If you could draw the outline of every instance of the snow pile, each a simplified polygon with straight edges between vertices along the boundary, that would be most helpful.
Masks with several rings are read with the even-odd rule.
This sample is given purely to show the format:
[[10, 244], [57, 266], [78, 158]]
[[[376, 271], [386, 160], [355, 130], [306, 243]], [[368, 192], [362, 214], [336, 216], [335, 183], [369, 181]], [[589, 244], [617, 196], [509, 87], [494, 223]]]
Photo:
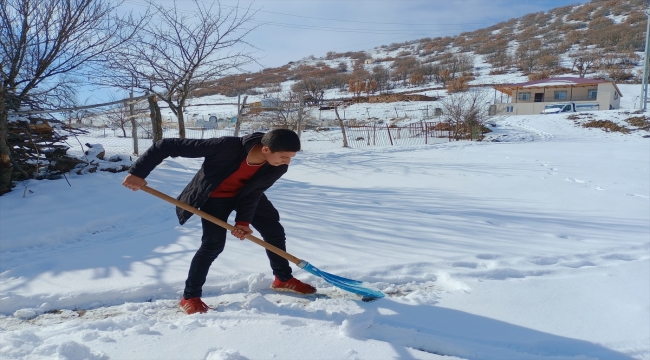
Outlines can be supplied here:
[[86, 162], [78, 165], [74, 170], [77, 174], [83, 174], [92, 173], [96, 171], [120, 172], [128, 170], [132, 163], [131, 159], [126, 157], [125, 155], [114, 155], [105, 160], [105, 150], [102, 144], [92, 144], [86, 143], [85, 146], [89, 149], [84, 152], [82, 159]]

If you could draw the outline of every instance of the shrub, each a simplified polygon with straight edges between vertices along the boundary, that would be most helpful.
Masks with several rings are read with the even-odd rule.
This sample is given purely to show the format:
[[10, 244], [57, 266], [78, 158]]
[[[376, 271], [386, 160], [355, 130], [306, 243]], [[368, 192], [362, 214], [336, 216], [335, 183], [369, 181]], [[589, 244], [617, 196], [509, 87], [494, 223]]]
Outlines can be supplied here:
[[446, 86], [448, 93], [453, 93], [466, 92], [469, 88], [469, 81], [473, 79], [471, 75], [463, 75], [455, 79], [449, 81]]
[[619, 68], [620, 67], [614, 67], [607, 72], [610, 78], [611, 78], [616, 82], [621, 82], [629, 80], [633, 78], [634, 76], [631, 71], [631, 70]]
[[550, 77], [551, 74], [550, 73], [545, 71], [540, 71], [542, 72], [531, 73], [528, 75], [528, 79], [529, 81], [533, 81], [545, 79]]
[[632, 126], [636, 127], [643, 130], [650, 131], [650, 119], [645, 117], [646, 116], [636, 116], [638, 117], [634, 117], [626, 119], [625, 121]]
[[619, 125], [609, 120], [592, 120], [581, 125], [586, 128], [599, 128], [607, 132], [613, 132], [630, 133], [630, 129]]

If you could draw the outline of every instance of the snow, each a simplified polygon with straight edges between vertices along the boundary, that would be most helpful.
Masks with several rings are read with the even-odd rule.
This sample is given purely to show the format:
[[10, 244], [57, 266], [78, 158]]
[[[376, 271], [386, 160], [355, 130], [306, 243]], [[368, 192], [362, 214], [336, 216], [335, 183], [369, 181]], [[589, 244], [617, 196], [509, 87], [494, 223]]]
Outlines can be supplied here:
[[[343, 149], [334, 144], [330, 149], [306, 151], [296, 157], [287, 174], [266, 193], [280, 211], [288, 236], [288, 251], [327, 272], [360, 280], [387, 293], [387, 297], [368, 304], [297, 268], [293, 275], [318, 287], [319, 295], [305, 298], [269, 290], [272, 276], [263, 250], [253, 243], [233, 239], [213, 266], [204, 290], [204, 301], [215, 309], [209, 313], [187, 316], [177, 309], [189, 263], [200, 242], [201, 222], [193, 217], [185, 226], [178, 226], [172, 206], [143, 192], [132, 193], [119, 185], [125, 173], [69, 174], [67, 180], [27, 181], [1, 199], [0, 259], [0, 357], [8, 359], [143, 359], [147, 358], [254, 359], [278, 358], [378, 359], [391, 358], [438, 359], [650, 359], [650, 200], [650, 141], [642, 130], [624, 134], [582, 128], [564, 115], [496, 117], [494, 130], [484, 142], [455, 142], [431, 145]], [[148, 178], [149, 185], [175, 197], [200, 167], [200, 159], [166, 159]], [[625, 111], [591, 112], [592, 119], [608, 119], [624, 125]], [[106, 157], [114, 152], [105, 144]]]

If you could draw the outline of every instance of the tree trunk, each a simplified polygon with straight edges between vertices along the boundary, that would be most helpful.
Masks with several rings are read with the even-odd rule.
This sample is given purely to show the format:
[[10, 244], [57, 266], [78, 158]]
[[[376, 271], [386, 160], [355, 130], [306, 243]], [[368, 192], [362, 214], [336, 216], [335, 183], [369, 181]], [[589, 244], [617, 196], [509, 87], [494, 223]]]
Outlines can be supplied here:
[[337, 107], [335, 107], [335, 114], [338, 120], [339, 120], [339, 124], [342, 132], [343, 140], [343, 147], [349, 147], [348, 145], [347, 138], [344, 125], [338, 113]]
[[138, 141], [137, 128], [137, 122], [135, 116], [135, 111], [133, 99], [133, 92], [130, 93], [129, 110], [129, 117], [131, 122], [132, 130], [133, 149], [134, 149], [133, 153], [137, 156], [139, 155]]
[[6, 97], [4, 85], [0, 90], [0, 195], [1, 195], [10, 191], [12, 186], [11, 179], [13, 169], [10, 151], [7, 141], [8, 134], [7, 132], [8, 112], [5, 105]]
[[153, 143], [158, 142], [156, 141], [162, 140], [163, 136], [162, 127], [162, 118], [160, 108], [158, 105], [155, 94], [148, 97], [148, 101], [150, 110], [150, 114], [152, 125], [153, 139]]
[[179, 138], [184, 139], [186, 136], [185, 125], [184, 121], [183, 106], [179, 105], [180, 106], [176, 107], [177, 113], [176, 112], [178, 123], [178, 128]]

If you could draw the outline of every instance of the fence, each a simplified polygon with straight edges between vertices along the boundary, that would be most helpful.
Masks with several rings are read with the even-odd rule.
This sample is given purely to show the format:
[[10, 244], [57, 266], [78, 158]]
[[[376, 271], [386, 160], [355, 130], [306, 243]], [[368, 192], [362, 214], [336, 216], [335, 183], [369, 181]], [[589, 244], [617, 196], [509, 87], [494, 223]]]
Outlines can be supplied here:
[[[345, 130], [348, 146], [354, 148], [377, 146], [399, 146], [440, 143], [450, 141], [451, 137], [449, 130], [442, 130], [439, 122], [421, 122], [402, 126], [379, 124], [362, 125], [358, 126], [346, 125]], [[84, 144], [101, 144], [110, 154], [139, 155], [143, 153], [152, 145], [151, 127], [143, 124], [137, 128], [137, 153], [135, 148], [131, 129], [109, 128], [84, 128], [85, 135], [69, 136], [67, 143], [70, 148], [67, 153], [80, 156], [85, 149]], [[343, 146], [343, 136], [340, 127], [332, 127], [308, 130], [302, 131], [302, 148], [306, 151], [313, 151], [339, 148]], [[234, 135], [234, 129], [186, 129], [186, 139], [203, 139]], [[178, 138], [178, 129], [172, 127], [163, 129], [163, 138]], [[243, 127], [240, 132], [240, 136], [259, 130]]]
[[442, 130], [439, 122], [422, 122], [418, 123], [414, 123], [403, 126], [376, 125], [350, 126], [345, 128], [348, 145], [353, 148], [368, 146], [409, 145], [430, 144], [450, 141], [451, 135], [450, 130]]

